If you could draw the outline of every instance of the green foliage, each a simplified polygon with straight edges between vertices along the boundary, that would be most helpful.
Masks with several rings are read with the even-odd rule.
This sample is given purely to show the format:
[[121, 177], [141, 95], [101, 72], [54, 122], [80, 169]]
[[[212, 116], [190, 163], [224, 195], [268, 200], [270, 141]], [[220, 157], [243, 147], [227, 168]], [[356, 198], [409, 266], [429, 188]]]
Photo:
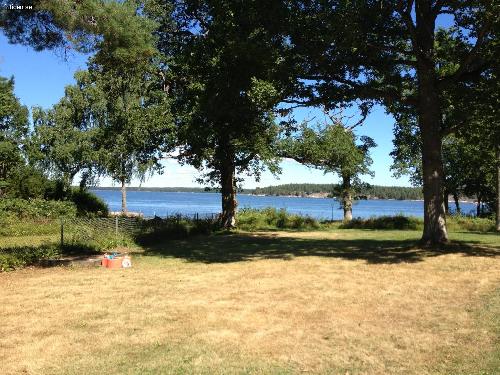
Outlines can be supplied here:
[[[70, 242], [65, 243], [62, 247], [57, 243], [48, 243], [37, 246], [24, 246], [0, 247], [0, 272], [10, 271], [27, 266], [44, 264], [44, 260], [52, 260], [61, 258], [61, 256], [88, 256], [101, 254], [104, 251], [116, 248], [117, 244], [108, 238], [101, 238], [92, 242], [75, 240]], [[117, 245], [123, 245], [121, 242]]]
[[[221, 220], [227, 228], [234, 226], [234, 216], [236, 212], [236, 187], [239, 180], [238, 174], [253, 175], [258, 179], [266, 166], [273, 172], [278, 171], [278, 159], [275, 152], [275, 143], [279, 128], [275, 123], [274, 110], [282, 97], [283, 83], [287, 74], [278, 49], [283, 43], [281, 38], [273, 38], [262, 24], [273, 21], [263, 16], [268, 9], [268, 4], [256, 2], [214, 1], [210, 0], [179, 2], [169, 2], [157, 0], [145, 12], [158, 20], [158, 48], [164, 57], [170, 60], [171, 69], [165, 73], [174, 99], [173, 108], [179, 128], [180, 156], [181, 161], [192, 165], [204, 173], [202, 180], [212, 185], [221, 187], [223, 213]], [[165, 9], [171, 10], [171, 14], [166, 14]]]
[[[390, 113], [397, 115], [407, 113], [416, 118], [420, 130], [422, 177], [424, 187], [425, 225], [423, 240], [431, 245], [447, 241], [446, 226], [442, 225], [444, 220], [442, 159], [440, 154], [442, 135], [463, 127], [460, 114], [467, 111], [457, 111], [459, 115], [449, 115], [448, 106], [455, 103], [459, 109], [465, 102], [485, 102], [487, 97], [475, 91], [476, 84], [498, 70], [498, 55], [499, 5], [497, 1], [463, 1], [449, 2], [418, 0], [414, 1], [384, 1], [288, 2], [288, 18], [280, 19], [286, 30], [293, 50], [291, 64], [298, 61], [301, 68], [296, 80], [298, 88], [289, 102], [315, 105], [322, 104], [331, 108], [344, 103], [359, 104], [366, 113], [375, 103], [384, 105]], [[443, 28], [439, 20], [448, 16], [452, 23]], [[497, 101], [492, 103], [491, 108], [499, 108]], [[447, 96], [451, 93], [454, 100], [450, 103]]]
[[0, 8], [0, 24], [9, 42], [32, 46], [35, 50], [62, 48], [70, 49], [74, 48], [81, 52], [93, 52], [98, 51], [102, 48], [102, 44], [113, 44], [113, 59], [127, 58], [131, 55], [121, 52], [135, 50], [137, 54], [146, 54], [152, 52], [143, 46], [149, 46], [151, 39], [152, 22], [139, 17], [137, 7], [141, 3], [134, 0], [116, 1], [89, 0], [79, 1], [41, 0], [35, 1], [19, 0], [13, 3], [31, 7], [34, 9], [10, 9], [6, 7]]
[[244, 230], [267, 230], [288, 229], [305, 230], [318, 229], [320, 226], [317, 220], [308, 216], [304, 216], [287, 213], [285, 209], [278, 209], [269, 207], [261, 210], [257, 209], [245, 208], [239, 211], [239, 223], [238, 228]]
[[[475, 106], [487, 105], [476, 102], [473, 106], [469, 108], [469, 113], [461, 119], [463, 123], [462, 128], [454, 134], [448, 134], [443, 138], [442, 153], [444, 176], [444, 188], [445, 194], [450, 194], [456, 197], [473, 197], [487, 203], [492, 211], [496, 200], [496, 189], [495, 185], [497, 161], [495, 155], [497, 139], [500, 139], [500, 134], [496, 125], [497, 121], [494, 116], [495, 111], [480, 113], [476, 112]], [[422, 185], [421, 149], [420, 132], [415, 117], [411, 118], [399, 115], [395, 130], [394, 149], [391, 153], [394, 161], [391, 168], [396, 176], [409, 174], [414, 185]], [[457, 116], [462, 113], [463, 108], [454, 110], [451, 106], [448, 110], [448, 116]], [[485, 95], [486, 98], [492, 95]]]
[[[134, 237], [139, 244], [147, 246], [169, 239], [181, 239], [196, 235], [207, 235], [218, 232], [222, 229], [219, 222], [210, 218], [202, 219], [195, 219], [179, 216], [175, 216], [167, 218], [157, 218], [143, 222], [141, 230]], [[239, 221], [238, 228], [242, 230], [279, 230], [283, 229], [298, 230], [308, 230], [321, 228], [318, 221], [310, 217], [290, 214], [283, 210], [278, 210], [274, 208], [267, 208], [262, 210], [252, 209], [243, 209], [239, 211]]]
[[61, 253], [60, 247], [54, 244], [46, 244], [38, 246], [23, 246], [4, 248], [0, 248], [0, 272], [9, 271], [29, 265], [35, 264], [45, 259], [55, 259], [60, 257]]
[[117, 235], [113, 229], [101, 229], [94, 226], [81, 223], [75, 228], [68, 227], [64, 235], [64, 247], [73, 248], [75, 252], [82, 251], [82, 249], [86, 248], [96, 253], [114, 250], [118, 247], [132, 247], [134, 244], [134, 240], [132, 234], [121, 232]]
[[27, 236], [45, 236], [52, 235], [57, 236], [60, 232], [60, 222], [58, 219], [44, 218], [38, 218], [36, 219], [28, 218], [21, 220], [17, 217], [4, 212], [0, 214], [0, 236], [18, 237]]
[[195, 219], [179, 216], [173, 216], [166, 218], [161, 218], [157, 217], [151, 220], [145, 221], [144, 220], [142, 230], [136, 234], [135, 239], [139, 244], [147, 246], [169, 239], [182, 239], [194, 235], [208, 235], [220, 229], [219, 224], [214, 220], [207, 218]]
[[91, 95], [99, 96], [98, 104], [89, 106], [88, 110], [92, 115], [96, 133], [93, 139], [94, 149], [97, 150], [96, 161], [101, 171], [117, 181], [128, 184], [134, 176], [143, 179], [149, 171], [161, 171], [161, 166], [158, 161], [162, 158], [164, 152], [170, 151], [175, 138], [173, 132], [173, 123], [168, 99], [158, 87], [160, 83], [157, 79], [156, 72], [157, 67], [145, 62], [132, 66], [121, 66], [116, 64], [112, 67], [99, 65], [93, 61], [90, 65], [88, 81], [81, 84], [81, 90], [85, 92], [92, 91]]
[[[423, 221], [421, 218], [413, 217], [409, 217], [402, 215], [395, 216], [387, 216], [373, 217], [366, 219], [357, 218], [347, 223], [342, 223], [340, 226], [341, 229], [366, 229], [383, 230], [387, 229], [406, 230], [421, 230], [423, 227]], [[495, 232], [495, 224], [493, 218], [484, 218], [470, 217], [458, 215], [447, 216], [447, 225], [450, 231], [455, 232]]]
[[456, 232], [460, 231], [481, 232], [495, 232], [495, 223], [493, 218], [472, 217], [459, 215], [454, 215], [447, 218], [447, 225], [451, 231], [455, 231]]
[[320, 169], [327, 173], [337, 173], [342, 179], [342, 184], [338, 189], [334, 189], [334, 194], [342, 197], [341, 204], [344, 209], [344, 216], [346, 220], [350, 220], [352, 208], [352, 195], [361, 184], [360, 176], [364, 174], [374, 174], [368, 169], [372, 162], [368, 149], [376, 146], [373, 140], [367, 136], [360, 137], [361, 144], [357, 144], [357, 137], [351, 129], [343, 125], [341, 120], [332, 118], [333, 123], [313, 129], [303, 124], [298, 133], [284, 138], [280, 144], [282, 156], [293, 158], [300, 163]]
[[[362, 184], [357, 187], [354, 195], [354, 199], [385, 199], [408, 200], [418, 200], [423, 199], [422, 189], [418, 187], [381, 186], [375, 185]], [[311, 194], [325, 193], [331, 196], [336, 196], [335, 192], [342, 186], [334, 184], [283, 184], [281, 185], [263, 187], [245, 191], [248, 193], [259, 195], [264, 194], [264, 195], [307, 196]]]
[[12, 179], [18, 169], [22, 167], [24, 163], [21, 147], [24, 140], [28, 133], [28, 109], [20, 104], [19, 100], [14, 94], [14, 80], [0, 77], [0, 197], [11, 191], [13, 183]]
[[23, 163], [16, 166], [15, 170], [12, 170], [7, 181], [8, 185], [5, 194], [7, 198], [19, 198], [23, 199], [44, 198], [47, 194], [49, 188], [50, 190], [51, 183], [41, 171], [34, 167]]
[[77, 216], [108, 216], [109, 212], [107, 204], [99, 197], [93, 193], [86, 190], [74, 189], [71, 194], [70, 200], [75, 204], [77, 211]]
[[372, 161], [369, 154], [369, 149], [376, 146], [372, 139], [368, 137], [360, 137], [361, 144], [357, 144], [358, 138], [351, 129], [345, 127], [339, 122], [322, 126], [318, 124], [316, 129], [307, 126], [307, 124], [303, 124], [297, 133], [283, 139], [280, 145], [282, 149], [281, 153], [283, 156], [292, 158], [301, 163], [307, 165], [329, 172], [338, 174], [340, 176], [349, 176], [353, 179], [362, 174], [370, 174], [369, 166], [371, 165]]
[[26, 106], [21, 105], [18, 98], [14, 94], [14, 78], [8, 79], [0, 76], [0, 129], [2, 137], [19, 141], [28, 133], [28, 110]]
[[381, 230], [379, 229], [395, 230], [421, 230], [423, 227], [423, 220], [415, 217], [409, 217], [402, 215], [395, 216], [388, 216], [372, 217], [368, 219], [364, 219], [356, 218], [349, 222], [343, 223], [339, 228], [346, 229], [374, 229]]
[[0, 215], [5, 217], [26, 218], [57, 218], [65, 216], [70, 217], [76, 216], [77, 210], [74, 203], [65, 201], [51, 201], [40, 199], [25, 200], [23, 199], [14, 198], [12, 199], [0, 199]]
[[65, 90], [65, 95], [52, 109], [46, 110], [34, 107], [33, 111], [34, 131], [29, 147], [30, 159], [39, 165], [51, 177], [62, 181], [64, 190], [69, 190], [75, 176], [81, 171], [85, 177], [91, 172], [96, 158], [92, 140], [95, 133], [89, 111], [90, 99], [81, 92], [74, 86], [68, 86]]

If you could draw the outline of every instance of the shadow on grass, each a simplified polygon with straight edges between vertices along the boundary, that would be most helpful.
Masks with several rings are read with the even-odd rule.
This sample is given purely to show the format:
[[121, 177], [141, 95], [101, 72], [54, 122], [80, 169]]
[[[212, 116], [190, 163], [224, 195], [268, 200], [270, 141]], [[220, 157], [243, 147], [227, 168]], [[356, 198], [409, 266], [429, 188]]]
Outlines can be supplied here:
[[495, 257], [500, 255], [500, 248], [488, 247], [473, 241], [464, 242], [456, 241], [439, 248], [422, 248], [418, 246], [418, 241], [411, 239], [385, 240], [375, 239], [331, 239], [297, 238], [282, 236], [272, 233], [261, 234], [243, 233], [225, 235], [199, 236], [183, 240], [168, 240], [153, 246], [146, 246], [144, 255], [158, 256], [179, 258], [194, 262], [215, 263], [221, 263], [245, 261], [256, 259], [279, 259], [288, 260], [294, 257], [309, 256], [314, 256], [340, 258], [350, 260], [363, 260], [373, 264], [389, 264], [405, 262], [418, 262], [430, 257], [456, 253], [467, 256]]

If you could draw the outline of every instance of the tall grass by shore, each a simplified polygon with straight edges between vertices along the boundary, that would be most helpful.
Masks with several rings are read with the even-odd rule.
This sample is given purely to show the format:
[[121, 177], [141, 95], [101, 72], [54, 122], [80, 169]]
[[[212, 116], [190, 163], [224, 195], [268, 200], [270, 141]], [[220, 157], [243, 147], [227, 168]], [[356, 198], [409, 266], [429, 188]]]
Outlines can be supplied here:
[[[356, 218], [349, 222], [340, 224], [340, 229], [363, 229], [386, 230], [423, 230], [424, 223], [422, 218], [401, 215], [392, 216], [383, 216], [373, 217], [366, 219]], [[447, 225], [448, 231], [455, 231], [484, 232], [495, 232], [495, 223], [493, 218], [486, 218], [472, 217], [457, 215], [447, 216]]]

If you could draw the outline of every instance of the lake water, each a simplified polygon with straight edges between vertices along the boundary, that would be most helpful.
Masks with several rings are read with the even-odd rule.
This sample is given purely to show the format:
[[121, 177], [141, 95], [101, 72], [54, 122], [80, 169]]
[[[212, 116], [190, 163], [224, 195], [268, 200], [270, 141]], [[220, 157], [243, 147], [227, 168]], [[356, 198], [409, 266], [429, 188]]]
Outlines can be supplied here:
[[[127, 206], [129, 211], [140, 212], [147, 216], [168, 216], [176, 214], [191, 215], [197, 213], [201, 215], [211, 215], [221, 211], [221, 198], [219, 193], [156, 192], [142, 191], [128, 191], [127, 196]], [[284, 208], [291, 213], [306, 215], [319, 219], [342, 219], [343, 212], [337, 201], [327, 198], [314, 198], [257, 196], [238, 194], [239, 209], [246, 208], [257, 208], [274, 207], [278, 209]], [[353, 209], [353, 217], [366, 218], [376, 216], [403, 214], [407, 216], [423, 217], [423, 201], [391, 200], [362, 200], [354, 202]], [[121, 191], [109, 190], [96, 190], [92, 190], [108, 204], [111, 211], [121, 211]], [[462, 213], [474, 212], [476, 206], [472, 203], [461, 203]], [[450, 203], [450, 208], [455, 206]]]

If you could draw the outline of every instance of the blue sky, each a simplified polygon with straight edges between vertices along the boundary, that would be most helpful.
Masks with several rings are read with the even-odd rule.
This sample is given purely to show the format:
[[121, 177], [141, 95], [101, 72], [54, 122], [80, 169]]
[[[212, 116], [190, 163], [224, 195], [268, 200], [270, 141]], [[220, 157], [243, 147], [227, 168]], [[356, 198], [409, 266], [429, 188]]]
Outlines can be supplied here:
[[[22, 103], [30, 108], [34, 106], [50, 107], [58, 101], [64, 94], [64, 87], [75, 82], [73, 76], [75, 70], [86, 68], [86, 56], [69, 51], [68, 53], [48, 51], [36, 52], [25, 46], [8, 44], [4, 35], [0, 33], [0, 75], [6, 77], [15, 76], [15, 93]], [[394, 120], [384, 112], [383, 108], [377, 107], [366, 120], [363, 126], [357, 129], [357, 134], [371, 136], [378, 145], [372, 152], [373, 163], [372, 167], [376, 177], [364, 176], [363, 180], [372, 184], [402, 186], [410, 186], [408, 177], [394, 178], [390, 170], [392, 160], [389, 154], [392, 149], [393, 129]], [[316, 170], [307, 168], [291, 160], [283, 160], [282, 165], [282, 174], [276, 178], [266, 171], [258, 184], [251, 176], [245, 179], [243, 186], [249, 188], [287, 183], [335, 183], [339, 181], [338, 177]], [[187, 166], [181, 166], [174, 160], [164, 161], [165, 171], [162, 175], [154, 175], [141, 185], [146, 186], [198, 186], [194, 179], [199, 175], [194, 168]], [[313, 111], [303, 110], [297, 114], [297, 120], [301, 121], [305, 117], [312, 117]], [[108, 179], [102, 179], [100, 186], [109, 186], [113, 183]], [[131, 184], [138, 185], [138, 181]]]

